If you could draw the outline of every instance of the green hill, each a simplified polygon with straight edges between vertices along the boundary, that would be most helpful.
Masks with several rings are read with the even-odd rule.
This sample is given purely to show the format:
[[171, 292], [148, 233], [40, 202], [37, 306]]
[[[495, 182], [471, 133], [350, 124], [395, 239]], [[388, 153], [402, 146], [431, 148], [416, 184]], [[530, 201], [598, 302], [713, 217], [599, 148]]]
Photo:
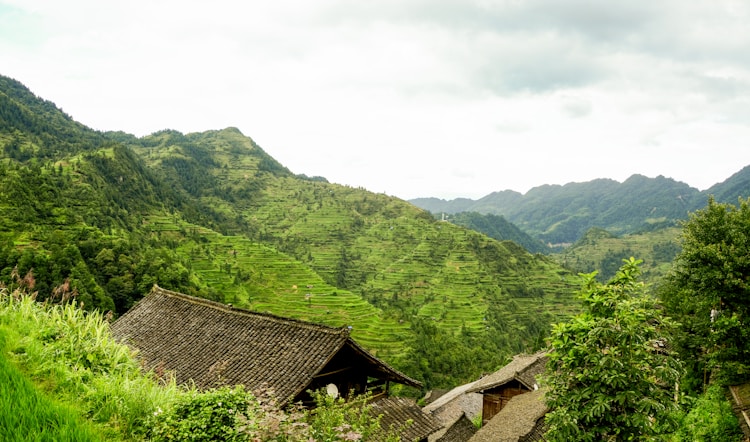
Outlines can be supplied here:
[[123, 313], [156, 283], [166, 288], [263, 311], [335, 325], [352, 325], [354, 337], [380, 356], [433, 385], [451, 385], [497, 368], [505, 356], [540, 346], [552, 322], [571, 314], [577, 279], [551, 259], [531, 254], [511, 241], [501, 242], [457, 225], [437, 221], [427, 212], [396, 198], [293, 174], [235, 128], [190, 134], [166, 130], [141, 138], [120, 132], [99, 133], [71, 120], [52, 104], [36, 97], [17, 82], [0, 76], [0, 115], [22, 115], [1, 121], [0, 136], [0, 280], [9, 285], [14, 274], [31, 276], [41, 299], [53, 295], [52, 288], [67, 280], [86, 307]]
[[576, 243], [560, 252], [551, 255], [557, 262], [577, 273], [589, 273], [593, 271], [598, 271], [597, 279], [601, 281], [607, 281], [613, 277], [617, 270], [622, 264], [622, 260], [631, 257], [636, 257], [643, 260], [641, 280], [648, 283], [657, 284], [671, 267], [673, 259], [680, 250], [680, 227], [670, 227], [652, 231], [648, 231], [622, 235], [615, 235], [598, 228], [592, 228]]
[[512, 241], [522, 246], [531, 253], [551, 253], [550, 247], [540, 241], [533, 238], [515, 225], [507, 220], [502, 216], [491, 214], [481, 214], [477, 212], [460, 212], [449, 216], [444, 215], [440, 215], [452, 223], [466, 227], [484, 234], [500, 241]]
[[702, 192], [683, 183], [661, 176], [650, 178], [640, 175], [633, 175], [622, 183], [607, 179], [561, 185], [545, 185], [533, 188], [525, 194], [511, 191], [495, 192], [477, 200], [461, 199], [447, 201], [434, 198], [421, 198], [410, 201], [416, 205], [437, 214], [442, 213], [472, 212], [501, 215], [527, 233], [541, 242], [564, 247], [575, 243], [591, 228], [595, 227], [604, 229], [617, 235], [623, 235], [666, 227], [675, 226], [678, 221], [687, 219], [689, 213], [705, 206], [709, 195], [714, 195], [718, 202], [736, 203], [738, 197], [750, 197], [750, 167], [746, 167], [730, 178]]

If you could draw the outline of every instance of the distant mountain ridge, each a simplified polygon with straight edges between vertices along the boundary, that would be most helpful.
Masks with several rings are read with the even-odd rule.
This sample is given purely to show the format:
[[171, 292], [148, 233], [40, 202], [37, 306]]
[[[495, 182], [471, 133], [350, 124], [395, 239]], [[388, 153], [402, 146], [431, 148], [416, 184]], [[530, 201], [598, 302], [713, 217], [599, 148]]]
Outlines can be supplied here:
[[557, 185], [544, 185], [533, 188], [525, 194], [509, 190], [492, 193], [477, 200], [462, 198], [447, 201], [436, 198], [420, 198], [409, 200], [415, 205], [434, 213], [478, 212], [484, 214], [501, 215], [530, 235], [548, 244], [572, 244], [583, 236], [591, 227], [599, 227], [616, 234], [632, 233], [672, 225], [678, 221], [686, 219], [689, 213], [705, 206], [710, 194], [719, 202], [737, 203], [738, 197], [750, 197], [750, 165], [723, 181], [702, 192], [684, 183], [662, 176], [651, 178], [636, 174], [621, 183], [610, 179], [598, 179], [586, 182]]

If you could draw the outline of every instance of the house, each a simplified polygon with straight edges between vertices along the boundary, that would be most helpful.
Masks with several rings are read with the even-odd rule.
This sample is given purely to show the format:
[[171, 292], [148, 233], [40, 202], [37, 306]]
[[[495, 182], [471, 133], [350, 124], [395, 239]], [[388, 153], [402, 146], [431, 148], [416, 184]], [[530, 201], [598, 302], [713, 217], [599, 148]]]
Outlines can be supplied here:
[[444, 393], [422, 408], [424, 412], [434, 416], [444, 427], [429, 437], [430, 442], [447, 441], [466, 442], [473, 432], [464, 438], [460, 438], [468, 432], [459, 430], [464, 424], [464, 420], [470, 423], [482, 414], [482, 402], [483, 398], [480, 393], [470, 392], [476, 385], [478, 381], [474, 381], [454, 388], [448, 392]]
[[481, 393], [483, 397], [482, 404], [482, 417], [483, 425], [487, 423], [505, 407], [513, 397], [537, 390], [538, 388], [537, 376], [544, 372], [547, 360], [546, 351], [542, 351], [531, 355], [516, 355], [511, 362], [499, 370], [476, 381], [473, 386], [465, 392], [470, 393]]
[[539, 389], [525, 394], [515, 395], [507, 403], [489, 422], [476, 432], [469, 442], [530, 442], [543, 441], [546, 429], [544, 425], [544, 417], [548, 410], [544, 400], [544, 389]]
[[335, 328], [317, 324], [239, 309], [219, 303], [178, 293], [154, 286], [150, 293], [112, 324], [111, 328], [114, 338], [137, 349], [146, 369], [173, 372], [178, 383], [194, 382], [198, 388], [203, 389], [225, 385], [244, 385], [249, 391], [267, 387], [280, 400], [312, 404], [307, 391], [325, 388], [331, 393], [340, 395], [371, 393], [374, 398], [386, 396], [391, 382], [420, 388], [421, 383], [392, 368], [368, 352], [352, 339], [348, 328]]

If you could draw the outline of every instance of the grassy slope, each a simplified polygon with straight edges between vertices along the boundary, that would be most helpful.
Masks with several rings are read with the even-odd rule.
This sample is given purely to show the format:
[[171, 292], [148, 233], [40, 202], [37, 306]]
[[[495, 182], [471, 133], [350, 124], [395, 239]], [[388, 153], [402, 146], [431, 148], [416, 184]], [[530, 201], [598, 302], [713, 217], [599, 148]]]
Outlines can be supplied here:
[[146, 221], [147, 228], [161, 236], [165, 240], [172, 239], [180, 242], [179, 251], [190, 256], [191, 269], [200, 282], [222, 293], [224, 297], [223, 301], [237, 306], [335, 326], [356, 325], [351, 335], [365, 346], [376, 351], [397, 352], [403, 347], [400, 340], [390, 338], [401, 337], [409, 331], [406, 326], [384, 316], [383, 312], [349, 291], [336, 288], [323, 281], [320, 276], [299, 261], [266, 245], [235, 235], [226, 235], [164, 215], [154, 215]]
[[[104, 290], [120, 308], [132, 301], [132, 279], [141, 291], [146, 281], [169, 279], [182, 288], [250, 308], [337, 325], [354, 325], [354, 336], [384, 358], [401, 355], [416, 333], [410, 326], [418, 316], [433, 321], [447, 333], [474, 332], [489, 337], [502, 329], [504, 346], [493, 349], [500, 358], [539, 343], [549, 322], [569, 311], [576, 284], [567, 272], [544, 257], [531, 255], [510, 243], [502, 243], [451, 224], [436, 222], [429, 214], [399, 199], [348, 187], [297, 178], [235, 128], [186, 135], [166, 130], [141, 139], [121, 133], [98, 134], [61, 117], [12, 120], [10, 129], [26, 134], [30, 149], [14, 152], [13, 173], [25, 173], [17, 182], [18, 195], [7, 193], [8, 223], [3, 234], [13, 245], [40, 251], [36, 259], [53, 252], [43, 242], [58, 236], [61, 244], [92, 228], [95, 234], [77, 244], [87, 252], [88, 267], [100, 267], [89, 273], [79, 266], [74, 284], [91, 281], [89, 289]], [[27, 94], [6, 107], [19, 106], [23, 114], [34, 115], [38, 107], [59, 116], [51, 102], [41, 106], [36, 98]], [[98, 250], [119, 253], [118, 261], [99, 260]], [[158, 248], [157, 255], [134, 248], [135, 242]], [[32, 154], [41, 168], [34, 170], [22, 159]], [[72, 140], [66, 150], [58, 149], [57, 136]], [[180, 276], [183, 264], [192, 271], [188, 285]], [[174, 258], [177, 265], [140, 265]], [[55, 264], [65, 265], [60, 253], [55, 253]], [[3, 270], [9, 272], [15, 263], [8, 263]], [[136, 152], [119, 147], [122, 142]], [[109, 308], [105, 300], [95, 305]]]
[[[18, 441], [69, 441], [73, 442], [82, 441], [97, 441], [104, 440], [89, 422], [79, 417], [78, 413], [68, 406], [60, 403], [38, 390], [5, 356], [6, 348], [0, 354], [0, 440], [9, 442]], [[4, 332], [0, 329], [0, 347], [4, 347]]]

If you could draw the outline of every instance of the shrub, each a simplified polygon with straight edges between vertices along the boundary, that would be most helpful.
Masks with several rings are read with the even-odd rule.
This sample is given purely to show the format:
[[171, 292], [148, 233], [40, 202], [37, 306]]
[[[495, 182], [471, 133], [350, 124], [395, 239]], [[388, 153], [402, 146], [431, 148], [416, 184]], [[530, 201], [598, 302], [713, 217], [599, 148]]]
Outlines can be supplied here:
[[158, 410], [150, 421], [150, 441], [157, 442], [178, 440], [199, 442], [218, 441], [234, 442], [243, 441], [278, 441], [295, 442], [322, 441], [331, 442], [368, 440], [378, 432], [378, 439], [387, 442], [395, 442], [399, 440], [396, 430], [380, 431], [380, 418], [371, 414], [366, 395], [349, 401], [333, 398], [321, 392], [312, 392], [317, 405], [312, 411], [295, 404], [283, 409], [270, 391], [262, 390], [253, 394], [248, 392], [241, 386], [220, 388], [202, 392], [193, 392], [184, 396], [165, 411]]
[[711, 385], [703, 395], [698, 398], [689, 412], [683, 419], [673, 441], [678, 442], [739, 442], [743, 440], [743, 435], [739, 427], [737, 418], [734, 414], [730, 403], [724, 395], [724, 389], [717, 385]]

